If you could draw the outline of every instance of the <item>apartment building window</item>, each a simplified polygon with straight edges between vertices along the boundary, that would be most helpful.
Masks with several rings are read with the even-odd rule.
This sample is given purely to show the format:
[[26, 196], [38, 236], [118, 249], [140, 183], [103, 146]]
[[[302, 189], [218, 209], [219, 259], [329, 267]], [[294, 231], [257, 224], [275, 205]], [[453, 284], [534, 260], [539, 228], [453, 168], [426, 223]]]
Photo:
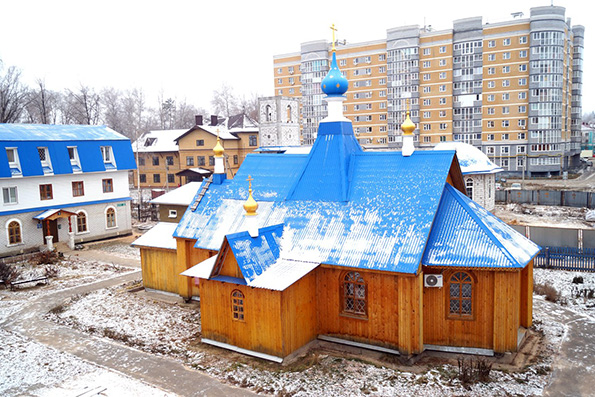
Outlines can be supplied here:
[[205, 144], [204, 139], [198, 139], [200, 140], [196, 140], [196, 144], [197, 148], [199, 146], [204, 146]]
[[[518, 157], [517, 160], [517, 168], [519, 168], [524, 167], [524, 158], [522, 157]], [[517, 148], [518, 150], [518, 147]]]
[[528, 41], [527, 36], [523, 36], [519, 37], [519, 44], [526, 44]]
[[487, 128], [494, 128], [495, 126], [495, 122], [493, 121], [487, 121]]
[[379, 92], [379, 97], [386, 97], [386, 90], [382, 90], [380, 91]]
[[205, 164], [205, 156], [197, 156], [197, 166], [204, 166]]
[[428, 111], [424, 111], [423, 114], [423, 118], [431, 118], [431, 112]]
[[495, 81], [488, 81], [487, 86], [487, 88], [495, 88]]
[[294, 68], [293, 66], [289, 66], [288, 69], [289, 74], [293, 74], [294, 72]]
[[445, 105], [446, 103], [446, 98], [440, 98], [439, 103], [441, 105]]
[[527, 56], [527, 50], [520, 50], [519, 53], [519, 57], [522, 58], [526, 58]]
[[511, 125], [510, 124], [509, 120], [502, 120], [501, 124], [503, 128], [507, 128]]
[[431, 79], [431, 75], [428, 73], [424, 74], [423, 75], [423, 81], [429, 81]]
[[496, 44], [495, 40], [492, 40], [488, 41], [488, 47], [491, 48], [495, 47], [496, 45]]
[[504, 80], [502, 80], [502, 87], [509, 87], [510, 85], [510, 80], [506, 79]]
[[520, 105], [518, 108], [518, 112], [521, 113], [526, 113], [527, 109], [525, 105]]
[[387, 119], [387, 115], [385, 114], [380, 114], [379, 116], [379, 120], [381, 121], [385, 121]]
[[283, 80], [282, 78], [278, 78], [278, 84], [281, 85]]
[[503, 66], [502, 69], [502, 73], [510, 73], [510, 66]]
[[519, 70], [520, 72], [524, 72], [527, 71], [527, 64], [520, 64], [519, 66]]
[[440, 46], [439, 49], [439, 53], [446, 53], [446, 46]]
[[41, 184], [40, 186], [39, 184], [40, 196], [40, 200], [49, 200], [53, 199], [52, 185], [50, 184]]
[[439, 117], [446, 117], [446, 112], [445, 110], [441, 110], [440, 112], [439, 110]]
[[431, 124], [423, 124], [423, 130], [426, 131], [430, 131], [431, 129]]
[[[526, 126], [526, 119], [521, 119], [519, 120], [518, 121], [518, 125], [519, 127], [524, 129]], [[523, 135], [525, 134], [523, 133], [522, 133]], [[526, 138], [521, 138], [524, 139]], [[520, 137], [519, 139], [521, 139]]]
[[506, 46], [510, 46], [511, 44], [511, 40], [510, 38], [507, 38], [503, 39], [503, 45]]
[[502, 159], [501, 167], [502, 166], [504, 168], [508, 168], [509, 166], [509, 160], [507, 159]]
[[509, 147], [507, 146], [502, 146], [501, 149], [501, 154], [504, 155], [508, 155], [509, 153]]
[[[385, 132], [387, 131], [387, 127], [385, 126], [380, 126], [379, 128], [379, 132]], [[381, 138], [384, 139], [384, 142], [380, 142], [380, 138], [378, 142], [381, 143], [386, 143], [386, 138]]]
[[379, 85], [386, 85], [386, 80], [385, 78], [381, 78], [379, 81]]
[[510, 112], [510, 108], [508, 106], [504, 106], [503, 108], [502, 106], [502, 114], [509, 114]]
[[295, 93], [295, 89], [293, 88], [289, 88], [289, 94], [294, 94]]
[[140, 183], [146, 183], [146, 174], [141, 174], [139, 175]]
[[431, 66], [431, 61], [423, 61], [422, 66], [424, 68], [430, 68]]
[[385, 61], [386, 59], [386, 54], [380, 54], [378, 58], [379, 61]]
[[510, 94], [508, 93], [503, 93], [502, 96], [502, 100], [504, 101], [508, 101], [510, 98]]
[[194, 157], [192, 156], [187, 156], [186, 159], [186, 165], [189, 166], [194, 166]]
[[504, 52], [502, 55], [503, 60], [509, 60], [511, 57], [511, 53], [509, 52]]
[[339, 62], [340, 66], [346, 66], [347, 62], [345, 59], [341, 59]]
[[153, 156], [152, 159], [152, 165], [155, 166], [159, 166], [159, 157], [157, 156]]
[[278, 95], [282, 95], [283, 94], [283, 90], [282, 89], [278, 89]]
[[518, 99], [522, 99], [520, 100], [526, 99], [526, 97], [527, 93], [525, 92], [519, 92], [518, 95]]
[[380, 66], [379, 69], [379, 73], [386, 73], [386, 67], [384, 66]]
[[289, 78], [289, 83], [290, 85], [294, 85], [295, 83], [295, 79], [292, 77]]
[[509, 140], [509, 135], [508, 133], [505, 133], [501, 134], [501, 140]]
[[441, 92], [446, 92], [446, 85], [440, 85], [439, 90]]
[[278, 68], [277, 70], [277, 74], [281, 74], [282, 72], [282, 68]]
[[431, 99], [424, 99], [423, 101], [423, 105], [426, 106], [430, 106], [431, 104]]
[[[489, 147], [486, 147], [486, 154], [490, 155], [494, 155], [495, 153], [495, 147], [491, 146], [487, 146]], [[492, 137], [492, 141], [493, 139], [493, 134], [492, 136], [491, 134], [487, 136], [489, 140], [489, 136], [491, 135]]]
[[491, 94], [487, 96], [487, 101], [489, 102], [493, 102], [495, 99], [495, 95]]
[[488, 54], [488, 61], [495, 61], [496, 59], [496, 58], [495, 54]]
[[490, 115], [494, 115], [495, 113], [495, 108], [487, 108], [487, 114]]
[[108, 193], [113, 192], [113, 181], [110, 177], [110, 179], [103, 179], [102, 181], [102, 185], [103, 193]]
[[447, 128], [447, 123], [440, 123], [439, 127], [441, 131], [442, 130], [446, 130]]
[[424, 136], [423, 138], [423, 142], [426, 143], [431, 143], [431, 137], [429, 136]]
[[2, 188], [3, 194], [3, 200], [4, 204], [16, 204], [17, 202], [17, 187], [15, 186], [13, 187], [4, 187]]
[[428, 56], [431, 55], [431, 48], [424, 48], [423, 50], [423, 54], [424, 56]]
[[431, 86], [424, 86], [423, 89], [423, 93], [430, 93], [431, 91]]
[[487, 71], [488, 71], [488, 75], [494, 75], [495, 73], [495, 68], [493, 67], [489, 67]]
[[447, 76], [446, 72], [440, 72], [439, 75], [439, 79], [446, 79]]
[[526, 147], [524, 146], [517, 146], [517, 154], [524, 154], [526, 150]]
[[160, 183], [160, 174], [153, 174], [153, 182], [156, 183]]
[[520, 140], [525, 140], [526, 138], [526, 133], [522, 132], [523, 133], [517, 133], [517, 139]]
[[519, 86], [523, 86], [527, 85], [527, 79], [525, 78], [519, 78], [518, 82]]
[[446, 142], [446, 136], [441, 135], [439, 138], [440, 142]]
[[77, 197], [84, 196], [84, 183], [81, 181], [76, 181], [72, 182], [72, 193], [73, 197]]
[[386, 109], [387, 105], [386, 102], [382, 102], [379, 104], [379, 108], [382, 109]]
[[446, 59], [442, 59], [440, 60], [439, 61], [439, 66], [446, 66]]

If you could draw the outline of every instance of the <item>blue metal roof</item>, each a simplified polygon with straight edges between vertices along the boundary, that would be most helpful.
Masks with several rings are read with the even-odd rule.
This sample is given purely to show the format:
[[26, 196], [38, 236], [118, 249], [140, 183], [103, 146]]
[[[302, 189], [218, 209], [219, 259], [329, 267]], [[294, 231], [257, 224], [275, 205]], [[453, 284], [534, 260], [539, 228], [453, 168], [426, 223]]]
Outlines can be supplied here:
[[[215, 250], [219, 249], [225, 235], [246, 230], [243, 204], [248, 195], [245, 177], [256, 175], [253, 185], [255, 198], [259, 204], [257, 220], [261, 226], [285, 223], [280, 253], [281, 258], [353, 267], [410, 273], [417, 271], [455, 151], [439, 152], [419, 151], [408, 157], [403, 157], [400, 152], [369, 153], [359, 152], [352, 156], [350, 163], [348, 201], [338, 196], [337, 201], [305, 200], [288, 199], [288, 187], [303, 175], [304, 157], [283, 155], [256, 155], [247, 157], [235, 178], [220, 185], [211, 185], [195, 211], [187, 210], [176, 229], [175, 237], [197, 239], [195, 247]], [[264, 195], [260, 191], [259, 182], [264, 181]]]
[[86, 125], [60, 125], [38, 124], [0, 124], [0, 141], [72, 141], [95, 140], [129, 140], [125, 136], [113, 130], [106, 126]]
[[497, 268], [523, 268], [539, 252], [541, 248], [451, 186], [446, 184], [422, 262], [424, 265], [435, 266]]
[[227, 235], [226, 237], [244, 278], [249, 281], [253, 281], [256, 277], [260, 275], [274, 263], [279, 257], [279, 241], [282, 235], [283, 229], [283, 224], [260, 229], [258, 237], [252, 238], [247, 231]]
[[[0, 124], [0, 147], [5, 148], [16, 148], [21, 169], [22, 176], [44, 176], [44, 171], [39, 158], [38, 147], [47, 147], [53, 174], [70, 174], [74, 171], [70, 161], [68, 147], [76, 146], [82, 172], [92, 172], [105, 171], [114, 167], [109, 164], [105, 164], [101, 152], [100, 146], [111, 146], [117, 170], [137, 169], [130, 141], [126, 138], [107, 127], [95, 126], [65, 126], [41, 125]], [[14, 173], [9, 167], [6, 150], [0, 150], [0, 177], [11, 177]], [[76, 135], [80, 135], [82, 139], [78, 139]], [[29, 130], [30, 126], [35, 128]], [[104, 136], [100, 137], [103, 131]]]

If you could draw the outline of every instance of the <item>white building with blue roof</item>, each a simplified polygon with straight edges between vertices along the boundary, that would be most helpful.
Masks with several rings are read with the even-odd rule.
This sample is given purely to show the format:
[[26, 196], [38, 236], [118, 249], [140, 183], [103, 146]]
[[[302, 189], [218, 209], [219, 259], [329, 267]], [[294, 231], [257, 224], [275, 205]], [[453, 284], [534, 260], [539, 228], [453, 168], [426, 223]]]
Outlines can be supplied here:
[[82, 242], [131, 233], [131, 219], [128, 171], [136, 168], [134, 157], [129, 139], [105, 126], [67, 125], [0, 124], [0, 186], [2, 190], [2, 206], [0, 210], [0, 226], [4, 230], [0, 235], [0, 256], [7, 256], [39, 249], [51, 240], [50, 246], [58, 242], [67, 242], [72, 246], [74, 242]]
[[[233, 180], [226, 179], [224, 171], [216, 171], [212, 178], [203, 182], [172, 236], [176, 239], [176, 269], [188, 278], [179, 282], [179, 293], [186, 298], [200, 294], [202, 342], [279, 362], [318, 338], [396, 354], [413, 355], [428, 349], [489, 354], [516, 351], [532, 321], [532, 261], [540, 248], [466, 196], [463, 175], [455, 151], [415, 151], [413, 144], [414, 125], [408, 116], [402, 126], [404, 139], [403, 152], [364, 152], [355, 138], [351, 123], [342, 113], [348, 82], [337, 67], [334, 50], [330, 71], [320, 84], [328, 104], [328, 117], [320, 123], [317, 138], [309, 154], [248, 155]], [[173, 269], [163, 268], [164, 277]]]

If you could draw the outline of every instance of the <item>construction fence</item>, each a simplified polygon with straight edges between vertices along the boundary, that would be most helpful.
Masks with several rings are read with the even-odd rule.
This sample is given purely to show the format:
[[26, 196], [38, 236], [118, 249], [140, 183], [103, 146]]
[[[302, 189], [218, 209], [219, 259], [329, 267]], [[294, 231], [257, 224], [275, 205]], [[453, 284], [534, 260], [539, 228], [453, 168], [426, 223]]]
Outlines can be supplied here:
[[509, 203], [519, 203], [540, 205], [555, 206], [584, 207], [592, 209], [595, 208], [595, 192], [571, 191], [541, 190], [498, 190], [495, 197], [496, 202]]

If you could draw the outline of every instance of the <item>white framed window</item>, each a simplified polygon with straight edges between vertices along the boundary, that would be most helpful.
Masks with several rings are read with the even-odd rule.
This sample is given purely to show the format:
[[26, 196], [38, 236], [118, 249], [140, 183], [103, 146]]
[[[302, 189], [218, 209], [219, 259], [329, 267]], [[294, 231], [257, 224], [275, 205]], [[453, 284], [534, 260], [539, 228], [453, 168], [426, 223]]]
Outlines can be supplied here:
[[110, 229], [117, 228], [117, 213], [116, 209], [112, 206], [110, 206], [105, 209], [105, 223], [106, 229]]
[[509, 106], [505, 106], [503, 107], [502, 108], [502, 114], [508, 114], [510, 113], [510, 109]]
[[424, 86], [423, 89], [423, 93], [430, 93], [431, 91], [431, 86]]
[[447, 76], [446, 72], [440, 72], [439, 75], [439, 79], [446, 79]]
[[427, 111], [424, 111], [423, 114], [423, 118], [427, 119], [430, 118], [431, 118], [431, 112]]
[[446, 103], [446, 98], [440, 98], [439, 103], [441, 105], [445, 105]]
[[426, 131], [430, 131], [431, 129], [431, 124], [423, 124], [423, 130]]
[[524, 133], [517, 133], [517, 139], [520, 140], [525, 140], [526, 138], [526, 133], [522, 132]]
[[502, 80], [502, 87], [509, 87], [510, 85], [510, 80], [506, 79], [504, 80]]
[[528, 40], [527, 36], [520, 36], [519, 39], [519, 44], [525, 44], [529, 41]]
[[510, 66], [503, 66], [502, 69], [502, 73], [510, 73]]
[[487, 88], [495, 88], [495, 81], [488, 81], [487, 86]]
[[4, 187], [2, 188], [3, 200], [4, 205], [13, 205], [18, 203], [17, 187], [16, 186], [12, 186], [10, 187]]
[[496, 44], [495, 40], [491, 40], [489, 41], [488, 42], [488, 48], [493, 48], [497, 45]]
[[424, 68], [430, 68], [431, 66], [431, 61], [423, 61], [422, 66]]
[[386, 73], [386, 66], [380, 66], [379, 69], [379, 73]]
[[76, 146], [69, 146], [67, 148], [69, 156], [70, 162], [73, 172], [82, 172], [80, 161], [78, 153], [78, 150]]
[[341, 59], [340, 61], [339, 59], [339, 65], [342, 66], [346, 66], [347, 62], [345, 59]]
[[509, 140], [509, 135], [508, 133], [505, 133], [501, 134], [501, 140]]
[[111, 146], [102, 146], [100, 147], [104, 164], [106, 170], [111, 169], [115, 169], [115, 160], [113, 155], [113, 151]]
[[520, 50], [519, 53], [519, 57], [522, 58], [527, 58], [527, 50]]
[[[520, 127], [524, 129], [526, 126], [526, 119], [519, 119], [517, 125], [518, 123], [518, 127]], [[518, 134], [523, 134], [523, 138], [518, 137], [520, 138], [517, 139], [525, 139], [524, 137], [525, 133], [520, 133]]]
[[379, 85], [386, 85], [386, 80], [385, 78], [381, 78], [379, 81]]
[[440, 123], [439, 127], [441, 131], [442, 130], [446, 130], [447, 128], [447, 123]]
[[495, 113], [495, 108], [491, 107], [489, 108], [487, 108], [487, 114], [490, 115], [494, 115]]
[[439, 49], [439, 53], [446, 53], [446, 46], [440, 46]]
[[494, 75], [495, 73], [495, 69], [494, 67], [490, 67], [489, 69], [488, 67], [488, 75]]
[[176, 218], [177, 216], [177, 210], [174, 210], [170, 209], [168, 214], [168, 218]]
[[446, 112], [445, 110], [441, 110], [440, 112], [439, 110], [439, 117], [446, 117]]
[[381, 61], [385, 61], [386, 59], [386, 54], [381, 54], [378, 56], [378, 60]]
[[431, 99], [424, 99], [423, 101], [423, 105], [426, 106], [430, 106], [431, 104]]
[[446, 85], [440, 85], [439, 87], [439, 91], [442, 92], [446, 92]]
[[487, 100], [488, 102], [492, 102], [495, 101], [495, 95], [491, 94], [487, 96]]
[[519, 70], [520, 72], [524, 72], [527, 71], [527, 64], [520, 64], [519, 66]]
[[510, 94], [508, 93], [503, 93], [502, 96], [502, 100], [506, 101], [510, 99]]
[[428, 81], [432, 78], [431, 77], [429, 73], [425, 73], [424, 75], [423, 73], [423, 81]]
[[523, 86], [527, 85], [527, 79], [525, 78], [519, 78], [518, 82], [519, 86]]
[[278, 68], [277, 70], [277, 74], [281, 74], [282, 72], [282, 68]]
[[283, 79], [282, 78], [278, 78], [278, 84], [282, 84], [283, 83]]
[[511, 44], [511, 40], [510, 38], [506, 38], [504, 39], [503, 40], [503, 46], [510, 46]]
[[379, 108], [382, 109], [386, 109], [387, 105], [387, 103], [386, 102], [382, 102], [379, 104]]
[[526, 113], [527, 109], [528, 108], [524, 105], [520, 105], [519, 107], [518, 105], [518, 112], [521, 113]]
[[509, 52], [505, 52], [501, 54], [503, 55], [502, 56], [503, 60], [507, 60], [511, 59], [511, 53]]
[[379, 116], [379, 120], [382, 121], [388, 120], [387, 119], [387, 115], [385, 114], [380, 114]]
[[47, 147], [39, 147], [37, 148], [39, 157], [44, 174], [49, 174], [53, 172], [52, 170], [52, 166], [50, 157], [49, 152]]
[[439, 61], [439, 66], [446, 66], [446, 59], [442, 59], [440, 60]]
[[508, 120], [503, 120], [502, 119], [501, 124], [503, 128], [508, 128], [510, 125], [510, 121]]
[[496, 58], [495, 54], [488, 54], [488, 61], [495, 61], [496, 59]]
[[518, 146], [516, 147], [517, 153], [518, 154], [524, 154], [526, 151], [526, 147], [524, 146]]
[[424, 56], [428, 56], [431, 55], [431, 48], [424, 48], [423, 50], [423, 54]]
[[526, 97], [527, 93], [525, 92], [519, 92], [518, 95], [518, 99], [526, 99]]
[[11, 176], [18, 176], [22, 175], [22, 174], [18, 153], [18, 149], [16, 148], [6, 148], [6, 152], [10, 170], [11, 174]]
[[[486, 147], [486, 154], [490, 155], [494, 155], [495, 153], [495, 147], [493, 146], [490, 146]], [[488, 136], [489, 138], [489, 135]], [[493, 135], [492, 136], [493, 138]]]
[[[493, 121], [487, 121], [487, 128], [494, 128], [495, 126], [495, 122]], [[488, 140], [490, 140], [490, 135], [488, 135]], [[493, 135], [491, 136], [493, 137]], [[491, 139], [493, 140], [493, 138]]]

